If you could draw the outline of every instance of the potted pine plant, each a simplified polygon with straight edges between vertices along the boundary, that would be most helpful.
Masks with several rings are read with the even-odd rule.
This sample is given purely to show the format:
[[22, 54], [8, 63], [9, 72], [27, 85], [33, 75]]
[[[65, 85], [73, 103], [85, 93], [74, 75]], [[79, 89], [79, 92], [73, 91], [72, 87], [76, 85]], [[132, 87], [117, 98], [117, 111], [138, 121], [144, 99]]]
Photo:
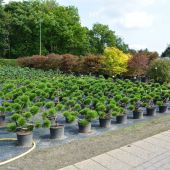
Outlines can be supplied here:
[[86, 108], [80, 111], [80, 112], [84, 117], [84, 118], [78, 121], [79, 131], [81, 133], [87, 133], [91, 132], [91, 120], [97, 118], [98, 116], [97, 112], [94, 110], [88, 109], [90, 108]]
[[111, 107], [108, 106], [107, 108], [104, 104], [100, 103], [99, 103], [96, 105], [96, 109], [98, 113], [99, 117], [99, 119], [100, 127], [105, 128], [109, 128], [111, 126], [111, 122], [112, 114], [110, 112]]
[[146, 115], [149, 116], [155, 116], [156, 114], [156, 108], [154, 103], [153, 98], [152, 96], [154, 95], [150, 94], [143, 97], [144, 103], [143, 101], [143, 106], [146, 107]]
[[44, 125], [45, 127], [49, 127], [50, 129], [50, 138], [53, 139], [60, 139], [64, 138], [64, 126], [63, 124], [59, 124], [57, 120], [57, 118], [58, 112], [62, 110], [63, 109], [63, 105], [59, 103], [58, 103], [56, 107], [49, 108], [47, 111], [43, 113]]
[[159, 102], [158, 100], [156, 104], [159, 106], [159, 113], [165, 113], [166, 112], [168, 107], [168, 103], [170, 95], [166, 90], [162, 90], [162, 92], [160, 94]]
[[26, 147], [30, 147], [32, 146], [33, 138], [32, 132], [35, 127], [38, 128], [42, 125], [40, 120], [35, 120], [35, 115], [38, 113], [39, 109], [37, 106], [33, 106], [28, 109], [30, 111], [25, 112], [23, 111], [19, 113], [14, 113], [11, 117], [11, 122], [7, 125], [7, 129], [10, 131], [16, 132], [17, 138], [17, 145], [19, 146]]
[[165, 113], [166, 112], [168, 107], [166, 102], [165, 104], [164, 101], [157, 101], [156, 105], [157, 104], [159, 108], [159, 113]]
[[137, 97], [132, 98], [130, 101], [131, 105], [129, 107], [130, 110], [133, 111], [133, 119], [142, 119], [143, 117], [143, 110], [141, 108], [142, 102], [141, 102], [139, 97], [135, 96]]
[[116, 116], [116, 123], [120, 124], [125, 123], [126, 123], [127, 119], [127, 115], [125, 109], [122, 107], [117, 107], [119, 106], [115, 107], [114, 112], [111, 113], [113, 114], [111, 115]]

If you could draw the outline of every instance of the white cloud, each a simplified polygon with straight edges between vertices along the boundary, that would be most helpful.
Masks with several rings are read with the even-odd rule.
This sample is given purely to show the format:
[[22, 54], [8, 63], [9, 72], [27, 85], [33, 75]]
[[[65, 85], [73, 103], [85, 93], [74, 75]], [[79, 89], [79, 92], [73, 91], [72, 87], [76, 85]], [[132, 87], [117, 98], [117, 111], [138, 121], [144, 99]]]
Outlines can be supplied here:
[[124, 14], [124, 16], [120, 19], [120, 23], [126, 28], [144, 28], [149, 27], [153, 25], [154, 17], [150, 14], [149, 14], [146, 12], [129, 12], [131, 13]]
[[145, 6], [149, 6], [154, 4], [158, 2], [160, 0], [131, 0], [132, 2]]

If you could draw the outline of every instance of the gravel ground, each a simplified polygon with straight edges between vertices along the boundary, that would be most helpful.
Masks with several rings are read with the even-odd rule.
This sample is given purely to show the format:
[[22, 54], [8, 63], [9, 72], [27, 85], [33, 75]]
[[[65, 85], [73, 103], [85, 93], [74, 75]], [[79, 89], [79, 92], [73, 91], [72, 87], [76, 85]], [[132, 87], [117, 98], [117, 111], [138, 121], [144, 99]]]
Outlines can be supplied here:
[[141, 122], [131, 126], [122, 128], [112, 131], [107, 132], [102, 135], [97, 136], [89, 138], [86, 138], [82, 140], [75, 140], [71, 142], [61, 145], [56, 146], [51, 148], [41, 149], [37, 149], [28, 155], [20, 159], [0, 167], [0, 170], [55, 170], [78, 162], [92, 157], [114, 149], [131, 143], [156, 134], [170, 129], [170, 115], [166, 115], [161, 117], [156, 117], [147, 121]]

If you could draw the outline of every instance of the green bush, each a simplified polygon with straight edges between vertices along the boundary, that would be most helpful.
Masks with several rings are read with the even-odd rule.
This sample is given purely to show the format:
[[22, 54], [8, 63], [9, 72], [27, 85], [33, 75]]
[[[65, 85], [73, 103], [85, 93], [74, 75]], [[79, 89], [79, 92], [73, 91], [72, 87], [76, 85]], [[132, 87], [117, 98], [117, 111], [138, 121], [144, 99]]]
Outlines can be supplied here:
[[170, 81], [170, 61], [168, 60], [157, 60], [155, 61], [151, 64], [147, 73], [148, 76], [153, 79], [157, 82], [163, 83], [165, 82], [169, 83]]

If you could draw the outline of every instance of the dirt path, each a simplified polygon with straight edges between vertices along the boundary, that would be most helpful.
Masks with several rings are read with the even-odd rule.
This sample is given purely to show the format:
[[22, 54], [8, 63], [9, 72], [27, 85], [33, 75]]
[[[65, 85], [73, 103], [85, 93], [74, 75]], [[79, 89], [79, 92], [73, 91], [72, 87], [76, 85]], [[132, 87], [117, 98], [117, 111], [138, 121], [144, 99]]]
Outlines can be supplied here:
[[128, 144], [133, 142], [153, 135], [170, 129], [170, 115], [169, 115], [158, 118], [155, 118], [149, 121], [140, 123], [136, 125], [111, 132], [109, 132], [103, 135], [78, 141], [74, 141], [70, 143], [60, 146], [53, 148], [41, 150], [40, 151], [36, 150], [27, 156], [1, 167], [0, 166], [0, 170], [55, 170], [81, 161], [103, 153]]

